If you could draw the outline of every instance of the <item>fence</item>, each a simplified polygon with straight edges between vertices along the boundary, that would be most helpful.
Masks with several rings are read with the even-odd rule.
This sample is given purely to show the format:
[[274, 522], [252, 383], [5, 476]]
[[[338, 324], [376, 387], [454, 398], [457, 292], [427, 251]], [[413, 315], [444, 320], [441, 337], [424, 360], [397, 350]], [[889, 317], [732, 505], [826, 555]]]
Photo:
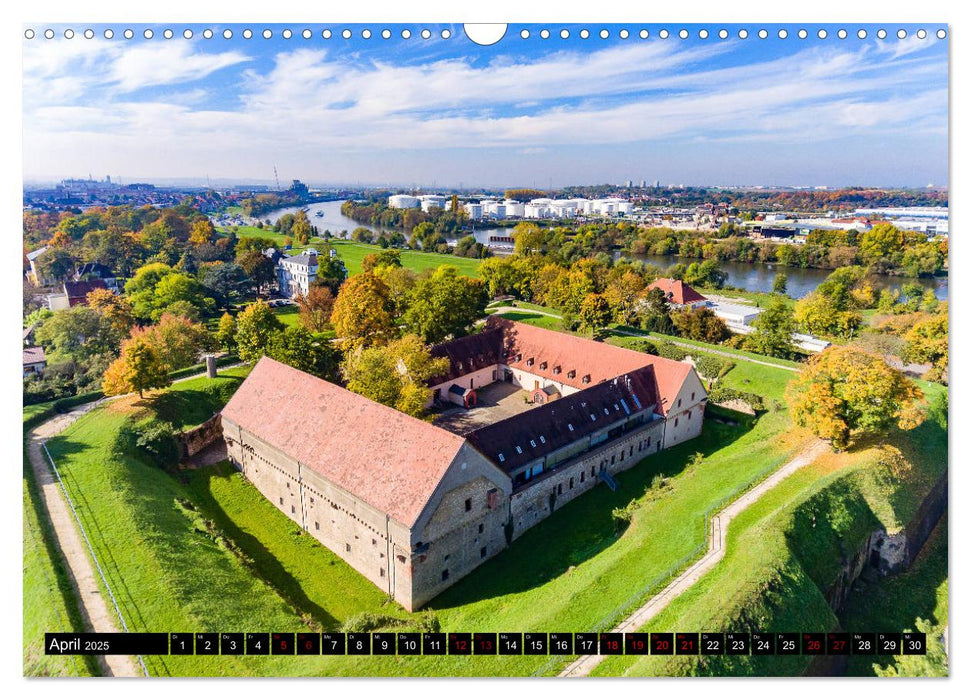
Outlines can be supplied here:
[[[96, 555], [74, 504], [53, 458], [52, 458], [45, 442], [41, 444], [70, 508], [106, 591], [125, 632], [130, 631], [124, 618], [98, 559]], [[136, 656], [146, 678], [150, 675], [141, 655]]]

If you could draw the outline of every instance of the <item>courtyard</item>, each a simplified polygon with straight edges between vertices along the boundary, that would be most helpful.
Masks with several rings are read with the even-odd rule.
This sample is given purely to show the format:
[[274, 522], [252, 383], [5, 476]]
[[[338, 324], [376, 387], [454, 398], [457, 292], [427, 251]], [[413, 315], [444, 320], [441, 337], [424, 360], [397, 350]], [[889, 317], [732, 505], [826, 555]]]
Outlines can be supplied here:
[[535, 405], [526, 402], [527, 392], [515, 384], [507, 382], [496, 382], [476, 389], [477, 401], [475, 406], [467, 409], [457, 405], [452, 405], [435, 414], [433, 421], [434, 425], [459, 435], [463, 435], [531, 409]]

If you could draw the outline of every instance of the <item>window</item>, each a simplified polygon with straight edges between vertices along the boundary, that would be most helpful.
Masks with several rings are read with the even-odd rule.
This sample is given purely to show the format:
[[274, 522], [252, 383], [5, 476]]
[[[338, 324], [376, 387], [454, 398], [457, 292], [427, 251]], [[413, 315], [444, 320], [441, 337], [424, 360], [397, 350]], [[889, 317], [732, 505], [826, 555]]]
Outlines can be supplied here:
[[676, 417], [674, 425], [676, 428], [678, 425], [679, 419]]
[[315, 521], [315, 529], [318, 530], [320, 529], [320, 525], [319, 522]]
[[480, 550], [480, 558], [484, 559], [486, 557], [487, 553], [487, 548], [483, 546]]
[[567, 373], [567, 377], [571, 379], [575, 378], [576, 374], [576, 370], [571, 370]]
[[528, 359], [526, 363], [527, 366], [532, 366], [534, 363], [534, 357], [533, 359], [532, 357]]
[[518, 444], [516, 447], [517, 454], [522, 454], [522, 450], [520, 446]]
[[573, 432], [574, 430], [572, 423], [568, 423], [568, 428], [570, 432]]
[[695, 397], [695, 392], [692, 392], [691, 395], [691, 400], [694, 401]]
[[481, 522], [478, 526], [478, 533], [481, 534], [482, 534], [484, 530], [484, 526]]
[[647, 448], [651, 446], [651, 438], [650, 435], [647, 439], [646, 444]]
[[546, 443], [545, 436], [541, 435], [540, 438], [539, 437], [541, 443], [544, 444]]
[[313, 505], [314, 503], [314, 498], [312, 497], [310, 497], [310, 504]]
[[535, 440], [531, 439], [530, 441], [530, 445], [534, 448], [538, 447], [537, 446]]
[[499, 453], [498, 456], [498, 458], [500, 462], [504, 462], [504, 457], [503, 453]]
[[628, 456], [632, 456], [633, 452], [633, 445], [631, 445], [629, 449], [629, 453]]
[[347, 553], [351, 552], [351, 546], [349, 543], [345, 543], [345, 550]]
[[542, 361], [544, 362], [541, 362], [540, 367], [541, 370], [545, 370], [547, 368], [548, 364], [546, 361]]
[[691, 420], [692, 414], [693, 413], [689, 410], [687, 414], [687, 419], [690, 420]]
[[382, 566], [382, 568], [380, 568], [380, 577], [382, 577], [382, 579], [385, 575], [385, 570]]
[[583, 384], [589, 384], [591, 381], [591, 376], [588, 374], [583, 376], [582, 381]]
[[284, 505], [284, 500], [282, 496], [279, 498], [279, 502], [281, 506]]
[[580, 474], [580, 483], [584, 483], [585, 481], [585, 471], [582, 471]]
[[372, 546], [377, 545], [377, 540], [374, 538], [372, 538]]
[[610, 463], [612, 466], [615, 462], [615, 459], [616, 455], [612, 455], [611, 458]]
[[571, 477], [569, 481], [569, 489], [571, 489], [571, 491], [574, 487], [574, 479]]
[[444, 569], [441, 574], [441, 579], [443, 582], [448, 580], [449, 576], [449, 571], [448, 569]]
[[555, 366], [552, 373], [556, 375], [562, 372], [561, 366]]
[[469, 499], [465, 499], [465, 511], [467, 512], [471, 511], [472, 507], [472, 502], [470, 498]]
[[560, 483], [557, 488], [557, 493], [558, 495], [562, 495], [563, 489], [563, 485], [564, 484]]
[[679, 397], [677, 405], [679, 407], [681, 407], [682, 403], [682, 401]]
[[295, 514], [295, 506], [291, 505], [291, 514]]

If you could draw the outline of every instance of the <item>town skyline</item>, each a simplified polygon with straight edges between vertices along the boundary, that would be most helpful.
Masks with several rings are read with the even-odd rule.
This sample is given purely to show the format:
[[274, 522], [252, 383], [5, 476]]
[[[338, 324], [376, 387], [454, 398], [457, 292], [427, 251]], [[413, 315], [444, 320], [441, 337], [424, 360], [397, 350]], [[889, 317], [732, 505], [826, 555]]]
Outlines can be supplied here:
[[275, 165], [284, 179], [341, 184], [480, 187], [516, 185], [548, 189], [571, 184], [656, 180], [693, 186], [843, 186], [920, 187], [947, 183], [947, 42], [930, 33], [920, 40], [910, 26], [907, 37], [878, 39], [874, 26], [863, 40], [854, 33], [840, 40], [831, 24], [823, 40], [812, 25], [807, 39], [777, 36], [737, 38], [738, 24], [724, 40], [692, 28], [688, 38], [660, 38], [660, 26], [644, 25], [649, 37], [641, 40], [638, 26], [623, 40], [615, 26], [607, 39], [578, 37], [578, 28], [569, 26], [570, 38], [539, 39], [539, 26], [517, 25], [494, 47], [478, 47], [457, 26], [435, 25], [428, 39], [400, 37], [400, 24], [387, 40], [351, 24], [351, 38], [323, 38], [319, 26], [285, 40], [279, 24], [270, 39], [242, 39], [243, 26], [220, 27], [212, 40], [203, 37], [163, 39], [160, 25], [148, 40], [139, 26], [131, 39], [103, 39], [103, 26], [89, 39], [27, 40], [24, 45], [24, 177], [29, 183], [93, 173], [120, 173], [128, 181], [249, 178], [270, 183]]

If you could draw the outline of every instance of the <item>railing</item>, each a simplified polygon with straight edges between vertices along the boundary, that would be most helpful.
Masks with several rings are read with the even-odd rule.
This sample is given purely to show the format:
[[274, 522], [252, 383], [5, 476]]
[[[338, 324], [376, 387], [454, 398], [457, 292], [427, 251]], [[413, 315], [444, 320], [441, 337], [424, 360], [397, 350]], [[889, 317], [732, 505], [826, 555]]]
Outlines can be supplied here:
[[[47, 447], [45, 441], [41, 445], [53, 469], [54, 473], [63, 492], [93, 561], [125, 632], [130, 632], [126, 622], [104, 572], [96, 555], [71, 497], [55, 463]], [[150, 676], [149, 672], [141, 655], [136, 655], [145, 676]]]
[[[712, 517], [744, 493], [752, 489], [785, 463], [785, 458], [781, 458], [757, 474], [745, 484], [736, 488], [707, 509], [704, 514], [704, 541], [661, 574], [656, 577], [605, 616], [589, 631], [599, 633], [613, 629], [637, 609], [662, 585], [673, 579], [703, 555], [708, 548]], [[533, 678], [543, 676], [562, 663], [567, 657], [562, 655], [551, 658], [542, 666], [532, 673]]]

